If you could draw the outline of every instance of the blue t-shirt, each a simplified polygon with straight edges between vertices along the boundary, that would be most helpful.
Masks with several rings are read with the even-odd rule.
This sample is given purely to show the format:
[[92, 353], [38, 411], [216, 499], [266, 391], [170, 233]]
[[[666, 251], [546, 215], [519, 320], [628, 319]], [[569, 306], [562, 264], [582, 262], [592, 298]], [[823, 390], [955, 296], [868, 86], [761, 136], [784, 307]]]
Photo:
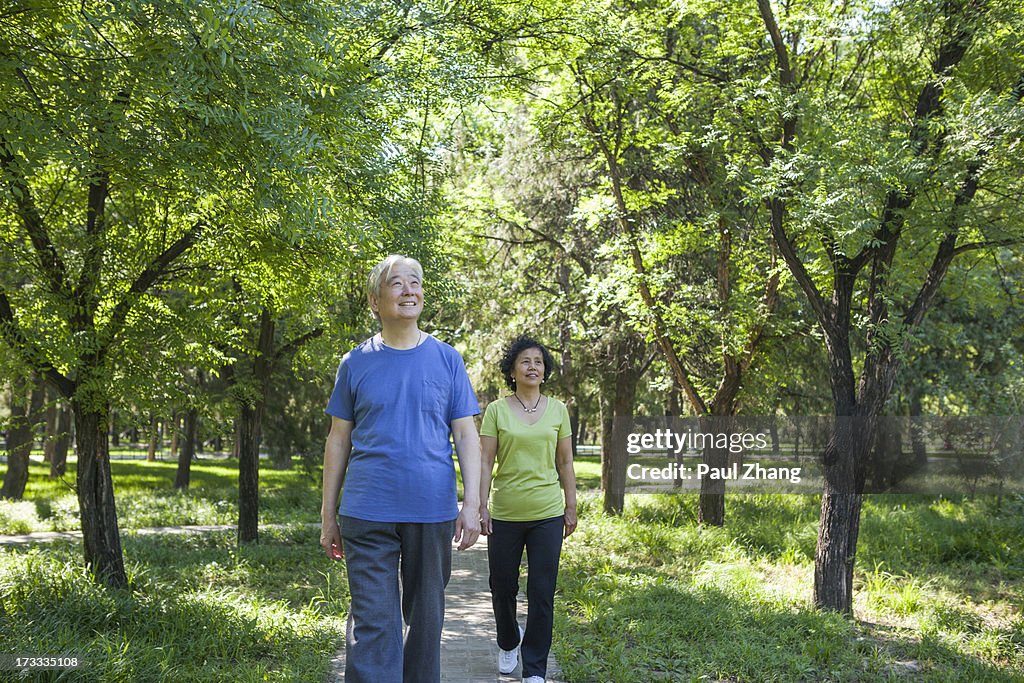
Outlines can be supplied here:
[[450, 437], [451, 421], [481, 412], [460, 354], [453, 348], [429, 335], [417, 348], [398, 350], [384, 345], [376, 334], [345, 355], [338, 368], [335, 386], [325, 413], [353, 423], [352, 444], [338, 514], [371, 521], [435, 523], [455, 519], [458, 513], [456, 484]]

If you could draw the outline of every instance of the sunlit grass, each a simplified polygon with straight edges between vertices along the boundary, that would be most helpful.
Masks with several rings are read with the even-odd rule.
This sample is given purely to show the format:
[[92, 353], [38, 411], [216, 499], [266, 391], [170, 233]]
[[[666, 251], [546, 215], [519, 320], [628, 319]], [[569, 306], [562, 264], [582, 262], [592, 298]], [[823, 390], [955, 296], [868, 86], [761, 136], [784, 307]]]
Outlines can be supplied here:
[[[343, 565], [326, 561], [316, 544], [316, 531], [266, 531], [259, 545], [237, 548], [231, 533], [214, 533], [195, 536], [125, 537], [124, 548], [132, 590], [110, 591], [95, 584], [80, 563], [80, 545], [64, 542], [30, 549], [5, 550], [0, 556], [0, 581], [5, 627], [0, 633], [0, 651], [43, 654], [78, 653], [85, 665], [61, 680], [94, 681], [321, 681], [343, 634], [347, 592]], [[57, 670], [31, 680], [57, 680]]]
[[[583, 492], [579, 500], [580, 528], [565, 544], [557, 603], [555, 650], [568, 682], [611, 681], [1014, 681], [1024, 679], [1024, 499], [947, 500], [901, 495], [865, 498], [855, 576], [854, 619], [820, 612], [812, 607], [813, 564], [820, 500], [817, 496], [736, 494], [728, 496], [725, 528], [709, 528], [696, 525], [696, 495], [630, 495], [622, 517], [603, 515], [598, 491]], [[97, 588], [81, 564], [81, 543], [0, 548], [0, 651], [82, 652], [89, 666], [60, 679], [92, 681], [320, 681], [342, 636], [348, 595], [343, 565], [326, 561], [316, 542], [320, 484], [302, 471], [261, 470], [261, 523], [286, 525], [262, 530], [259, 545], [238, 547], [232, 531], [183, 536], [145, 536], [134, 531], [152, 525], [234, 523], [237, 513], [237, 461], [199, 461], [188, 492], [173, 490], [174, 462], [114, 461], [113, 470], [131, 592]], [[49, 480], [40, 464], [30, 482], [33, 499], [0, 503], [0, 523], [6, 531], [77, 526], [77, 502], [64, 483]], [[588, 456], [576, 462], [582, 490], [600, 479], [599, 461]]]
[[[238, 514], [237, 459], [198, 460], [192, 464], [189, 489], [179, 491], [174, 486], [177, 463], [169, 461], [113, 460], [111, 466], [120, 529], [127, 530], [161, 526], [236, 524]], [[23, 501], [0, 501], [0, 534], [21, 534], [39, 531], [66, 531], [80, 528], [78, 503], [74, 488], [76, 460], [70, 459], [67, 474], [62, 478], [50, 479], [48, 465], [36, 460], [31, 461], [29, 481]], [[260, 511], [262, 524], [314, 523], [319, 521], [320, 482], [297, 467], [287, 470], [276, 470], [265, 467], [260, 469]]]
[[[865, 503], [857, 568], [855, 619], [819, 612], [812, 607], [813, 561], [819, 498], [815, 496], [734, 495], [728, 498], [726, 528], [701, 528], [695, 524], [696, 495], [630, 496], [621, 519], [599, 513], [600, 499], [591, 494], [582, 506], [587, 511], [578, 531], [565, 546], [560, 582], [556, 650], [568, 681], [742, 680], [747, 681], [884, 681], [908, 679], [934, 681], [1017, 681], [1024, 675], [1024, 587], [1024, 514], [1024, 500], [997, 509], [993, 501], [935, 501], [904, 496], [869, 497]], [[980, 590], [981, 576], [1000, 587]]]

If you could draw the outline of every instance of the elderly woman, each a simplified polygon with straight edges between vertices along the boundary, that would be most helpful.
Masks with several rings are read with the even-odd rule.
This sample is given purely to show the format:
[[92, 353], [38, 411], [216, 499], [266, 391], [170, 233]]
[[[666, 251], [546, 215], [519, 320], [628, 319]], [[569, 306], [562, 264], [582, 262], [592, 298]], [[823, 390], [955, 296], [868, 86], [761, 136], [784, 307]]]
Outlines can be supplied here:
[[[510, 343], [499, 365], [502, 375], [512, 394], [489, 404], [481, 427], [481, 532], [488, 536], [489, 579], [497, 636], [499, 673], [508, 674], [515, 670], [521, 653], [523, 682], [541, 683], [545, 680], [547, 659], [552, 639], [553, 604], [562, 540], [572, 534], [577, 524], [575, 478], [572, 459], [571, 430], [567, 408], [561, 401], [543, 394], [540, 388], [553, 369], [553, 359], [543, 344], [523, 335]], [[528, 554], [527, 615], [525, 632], [517, 623], [516, 600], [519, 589], [519, 569], [524, 546]]]

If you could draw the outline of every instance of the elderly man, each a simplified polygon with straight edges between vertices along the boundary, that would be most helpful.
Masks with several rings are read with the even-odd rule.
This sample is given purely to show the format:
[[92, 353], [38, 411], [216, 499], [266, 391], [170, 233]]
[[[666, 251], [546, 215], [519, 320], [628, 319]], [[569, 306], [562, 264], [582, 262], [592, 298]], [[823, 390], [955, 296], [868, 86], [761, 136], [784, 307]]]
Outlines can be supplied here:
[[[330, 558], [347, 562], [351, 604], [347, 627], [346, 683], [393, 683], [436, 682], [440, 680], [440, 639], [444, 616], [444, 590], [450, 577], [452, 540], [462, 550], [476, 543], [480, 530], [478, 493], [480, 472], [479, 440], [473, 417], [480, 411], [461, 356], [455, 349], [417, 328], [423, 305], [423, 271], [417, 260], [394, 254], [375, 266], [368, 279], [368, 303], [382, 330], [353, 349], [342, 359], [326, 412], [333, 418], [324, 454], [321, 543]], [[465, 492], [461, 512], [458, 507], [451, 439], [455, 445]]]

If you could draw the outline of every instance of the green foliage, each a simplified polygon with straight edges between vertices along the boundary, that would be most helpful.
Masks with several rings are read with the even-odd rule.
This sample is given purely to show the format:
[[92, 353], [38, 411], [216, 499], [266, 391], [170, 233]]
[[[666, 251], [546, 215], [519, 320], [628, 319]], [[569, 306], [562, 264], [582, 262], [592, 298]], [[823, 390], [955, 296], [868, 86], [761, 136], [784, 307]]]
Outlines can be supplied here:
[[377, 102], [366, 94], [367, 67], [345, 53], [358, 42], [336, 31], [337, 6], [291, 3], [273, 8], [254, 3], [144, 3], [87, 3], [79, 7], [24, 4], [0, 22], [0, 82], [4, 82], [0, 124], [3, 184], [0, 218], [3, 249], [11, 265], [0, 284], [13, 311], [4, 323], [6, 341], [40, 368], [51, 367], [81, 387], [81, 398], [130, 396], [135, 403], [157, 404], [181, 364], [218, 368], [233, 351], [229, 293], [216, 275], [232, 273], [243, 283], [252, 282], [264, 299], [318, 280], [294, 275], [303, 264], [321, 277], [347, 265], [342, 246], [367, 233], [366, 211], [359, 205], [390, 173], [381, 159], [381, 130], [373, 125]]

